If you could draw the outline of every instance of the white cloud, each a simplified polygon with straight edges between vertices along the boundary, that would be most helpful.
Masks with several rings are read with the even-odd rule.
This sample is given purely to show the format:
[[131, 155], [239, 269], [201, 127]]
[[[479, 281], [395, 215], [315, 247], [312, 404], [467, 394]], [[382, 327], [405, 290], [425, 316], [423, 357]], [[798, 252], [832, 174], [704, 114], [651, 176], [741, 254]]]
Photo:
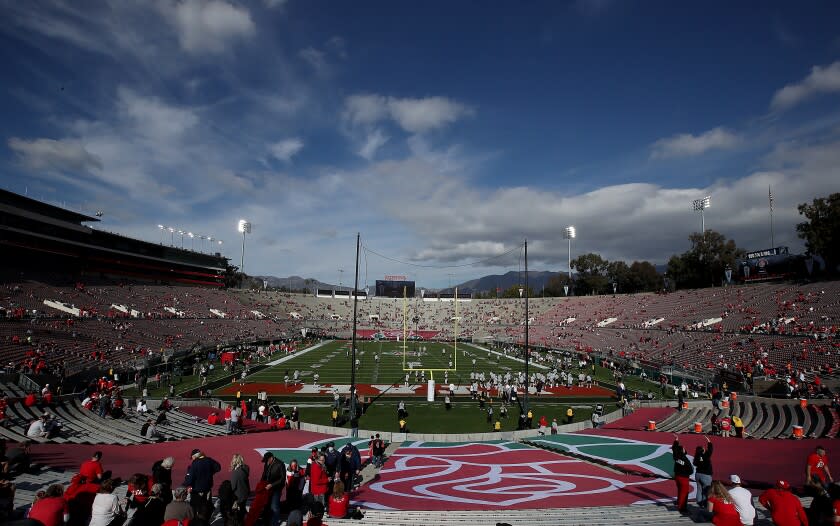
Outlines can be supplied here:
[[388, 115], [387, 98], [380, 95], [370, 94], [365, 94], [361, 95], [353, 95], [349, 96], [345, 99], [344, 118], [352, 124], [370, 124], [385, 119]]
[[224, 51], [237, 40], [253, 36], [257, 30], [247, 9], [233, 5], [223, 0], [183, 0], [179, 2], [163, 4], [165, 15], [177, 30], [181, 48], [190, 53], [200, 53], [204, 52], [217, 53]]
[[368, 124], [377, 122], [387, 119], [391, 119], [405, 131], [411, 133], [421, 133], [446, 126], [465, 116], [472, 116], [475, 110], [463, 104], [444, 97], [408, 98], [387, 97], [374, 94], [350, 95], [345, 101], [344, 118], [353, 124]]
[[274, 157], [285, 162], [290, 162], [293, 156], [294, 156], [304, 147], [304, 143], [299, 138], [288, 138], [280, 141], [270, 146], [270, 151]]
[[54, 170], [60, 172], [85, 172], [102, 169], [102, 160], [87, 150], [81, 141], [69, 139], [57, 140], [43, 138], [28, 140], [13, 137], [8, 142], [10, 149], [16, 153], [27, 168], [33, 170]]
[[771, 104], [772, 109], [785, 110], [819, 94], [832, 93], [840, 93], [840, 60], [826, 67], [814, 66], [808, 76], [796, 83], [785, 86], [774, 94]]
[[679, 134], [671, 137], [658, 140], [652, 146], [651, 158], [658, 159], [697, 156], [711, 150], [720, 149], [732, 149], [739, 145], [741, 138], [736, 134], [722, 127], [717, 127], [699, 135], [687, 134]]
[[375, 129], [369, 133], [368, 133], [364, 142], [358, 151], [358, 155], [368, 160], [372, 160], [376, 153], [382, 146], [388, 142], [389, 137], [380, 130], [379, 129]]
[[135, 124], [137, 132], [144, 136], [164, 140], [171, 140], [179, 137], [199, 122], [199, 117], [193, 111], [169, 105], [154, 97], [144, 97], [125, 87], [119, 87], [118, 92], [118, 109], [122, 115]]
[[312, 47], [308, 47], [303, 49], [298, 53], [299, 57], [309, 64], [315, 71], [317, 73], [321, 75], [328, 73], [328, 64], [326, 60], [325, 53]]
[[389, 98], [388, 105], [392, 118], [405, 130], [412, 133], [419, 133], [446, 126], [464, 116], [473, 115], [473, 110], [462, 104], [443, 97], [428, 97], [421, 99], [408, 99]]

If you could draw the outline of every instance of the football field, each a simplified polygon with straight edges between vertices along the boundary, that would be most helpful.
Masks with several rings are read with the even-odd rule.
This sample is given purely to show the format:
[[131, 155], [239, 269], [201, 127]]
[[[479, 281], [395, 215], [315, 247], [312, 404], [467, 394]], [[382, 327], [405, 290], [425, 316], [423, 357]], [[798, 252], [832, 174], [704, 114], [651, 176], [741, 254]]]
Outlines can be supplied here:
[[[513, 376], [524, 369], [524, 363], [494, 352], [488, 352], [468, 344], [458, 342], [457, 346], [453, 343], [414, 341], [403, 342], [385, 341], [357, 340], [357, 357], [356, 384], [405, 384], [405, 375], [409, 374], [409, 383], [415, 384], [415, 371], [427, 370], [427, 380], [431, 372], [437, 384], [443, 383], [445, 378], [457, 385], [469, 385], [471, 372], [484, 373], [489, 382], [489, 372], [503, 375], [508, 372]], [[349, 341], [333, 341], [248, 377], [248, 382], [284, 384], [287, 374], [289, 383], [294, 382], [295, 371], [299, 373], [299, 381], [312, 384], [318, 374], [318, 384], [350, 384], [351, 368], [351, 345]], [[531, 371], [545, 370], [537, 366], [532, 366]]]

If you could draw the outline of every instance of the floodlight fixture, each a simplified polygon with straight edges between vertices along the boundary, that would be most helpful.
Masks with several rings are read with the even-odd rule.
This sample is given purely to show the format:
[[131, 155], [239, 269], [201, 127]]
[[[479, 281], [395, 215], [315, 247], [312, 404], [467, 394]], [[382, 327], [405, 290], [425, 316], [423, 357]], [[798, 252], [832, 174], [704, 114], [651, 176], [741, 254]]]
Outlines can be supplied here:
[[693, 206], [693, 210], [697, 212], [699, 211], [701, 216], [701, 232], [705, 233], [704, 211], [706, 208], [710, 208], [710, 196], [706, 196], [701, 199], [696, 199], [692, 201]]
[[569, 286], [571, 286], [572, 277], [571, 256], [571, 241], [576, 238], [576, 228], [572, 225], [568, 225], [564, 230], [564, 238], [568, 240], [568, 258], [569, 280]]
[[705, 209], [710, 207], [710, 196], [706, 196], [701, 199], [695, 199], [693, 202], [693, 207], [694, 211], [701, 211]]
[[[241, 259], [240, 272], [244, 274], [244, 262], [245, 244], [245, 240], [246, 234], [250, 234], [252, 230], [252, 226], [251, 223], [244, 219], [240, 219], [238, 223], [238, 230], [242, 235], [242, 248]], [[221, 244], [221, 241], [218, 243]]]

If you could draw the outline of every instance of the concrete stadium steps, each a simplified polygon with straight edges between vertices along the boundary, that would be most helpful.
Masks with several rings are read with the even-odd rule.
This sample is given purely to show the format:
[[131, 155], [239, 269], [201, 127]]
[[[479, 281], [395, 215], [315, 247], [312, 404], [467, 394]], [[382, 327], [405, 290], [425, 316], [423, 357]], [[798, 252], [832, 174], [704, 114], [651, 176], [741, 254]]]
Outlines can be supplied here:
[[741, 418], [744, 425], [745, 431], [748, 430], [750, 425], [756, 416], [756, 406], [754, 400], [749, 400], [747, 401], [740, 401], [739, 404], [740, 408], [739, 415]]
[[15, 430], [26, 437], [26, 439], [35, 442], [46, 443], [51, 442], [60, 443], [64, 443], [68, 442], [67, 435], [75, 436], [76, 432], [70, 429], [67, 434], [49, 440], [42, 438], [31, 438], [26, 436], [30, 423], [41, 416], [35, 407], [34, 412], [27, 408], [20, 402], [8, 404], [7, 412], [7, 416], [15, 416], [14, 425]]
[[790, 423], [792, 418], [790, 406], [784, 405], [785, 406], [774, 405], [772, 406], [774, 413], [774, 424], [763, 438], [777, 438], [784, 434], [790, 427]]
[[54, 484], [62, 484], [66, 488], [75, 472], [67, 470], [68, 471], [55, 470], [43, 467], [35, 469], [28, 473], [24, 473], [15, 477], [13, 481], [16, 486], [14, 505], [14, 509], [22, 509], [30, 506], [34, 500], [36, 493], [40, 490], [46, 490], [49, 485]]
[[[361, 523], [372, 526], [495, 526], [499, 523], [508, 523], [514, 525], [545, 526], [567, 526], [586, 524], [610, 526], [661, 526], [687, 524], [712, 524], [694, 522], [690, 517], [681, 515], [671, 507], [660, 505], [639, 505], [624, 507], [567, 508], [518, 510], [460, 511], [396, 511], [364, 510], [365, 516]], [[330, 518], [329, 523], [338, 521]]]
[[15, 384], [11, 383], [4, 383], [0, 382], [0, 391], [7, 394], [9, 396], [17, 398], [26, 396], [26, 393]]
[[75, 425], [79, 425], [88, 430], [92, 439], [95, 437], [101, 443], [109, 443], [125, 445], [129, 445], [144, 442], [139, 437], [131, 436], [122, 432], [115, 426], [111, 426], [98, 417], [94, 418], [90, 415], [73, 411], [73, 403], [65, 405], [61, 403], [54, 408], [55, 413], [65, 422], [71, 422]]
[[779, 414], [778, 409], [773, 403], [761, 402], [758, 406], [762, 414], [760, 425], [753, 430], [750, 435], [754, 438], [763, 438], [773, 426]]
[[665, 432], [688, 432], [693, 430], [693, 424], [698, 421], [703, 422], [708, 416], [711, 410], [707, 407], [691, 407], [690, 405], [689, 409], [680, 411], [663, 421], [662, 425], [657, 424], [657, 430]]
[[[780, 439], [792, 438], [794, 426], [799, 425], [803, 427], [804, 438], [822, 438], [830, 435], [834, 427], [840, 428], [834, 425], [834, 415], [830, 406], [823, 404], [809, 404], [803, 409], [797, 401], [789, 400], [758, 399], [746, 396], [731, 405], [730, 415], [739, 415], [744, 423], [747, 438]], [[704, 434], [711, 430], [711, 417], [714, 410], [709, 406], [700, 406], [694, 405], [685, 410], [675, 413], [662, 420], [657, 422], [657, 431], [666, 432], [693, 432], [693, 422], [702, 422]]]
[[[158, 430], [169, 440], [179, 440], [224, 435], [224, 428], [220, 426], [211, 426], [203, 422], [195, 422], [194, 418], [190, 415], [175, 410], [167, 413], [167, 419], [169, 423], [158, 426]], [[140, 430], [147, 419], [156, 420], [157, 412], [151, 411], [147, 414], [140, 414], [132, 409], [128, 409], [124, 417], [112, 422], [123, 427], [136, 436], [140, 438]]]
[[810, 414], [811, 427], [808, 431], [808, 437], [815, 438], [822, 438], [825, 433], [826, 427], [826, 421], [825, 414], [820, 406], [816, 406], [810, 403], [806, 411]]

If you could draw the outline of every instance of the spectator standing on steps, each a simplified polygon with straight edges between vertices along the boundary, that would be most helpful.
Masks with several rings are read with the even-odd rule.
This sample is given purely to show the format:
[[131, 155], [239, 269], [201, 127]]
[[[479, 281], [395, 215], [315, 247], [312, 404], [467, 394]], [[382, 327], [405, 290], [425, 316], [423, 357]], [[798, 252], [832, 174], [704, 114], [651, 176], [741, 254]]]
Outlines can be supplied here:
[[205, 502], [211, 502], [211, 493], [213, 486], [213, 476], [221, 470], [221, 465], [215, 460], [204, 455], [202, 451], [198, 449], [193, 449], [191, 455], [192, 461], [182, 485], [190, 490], [190, 503], [194, 511], [197, 511], [200, 506]]
[[713, 453], [713, 445], [708, 437], [704, 435], [707, 445], [705, 449], [701, 446], [696, 447], [693, 463], [696, 469], [695, 479], [697, 483], [696, 494], [696, 501], [699, 507], [704, 507], [706, 503], [706, 498], [713, 479], [713, 470], [711, 458]]
[[246, 513], [246, 504], [250, 494], [249, 473], [249, 466], [245, 464], [244, 459], [239, 453], [233, 455], [230, 466], [231, 472], [230, 481], [236, 504], [236, 515], [243, 519]]
[[690, 483], [689, 478], [693, 473], [693, 468], [688, 458], [684, 447], [680, 444], [678, 436], [674, 434], [675, 441], [672, 445], [672, 453], [674, 460], [674, 477], [677, 488], [677, 508], [680, 513], [687, 513], [687, 502], [690, 489]]
[[273, 526], [280, 524], [280, 499], [285, 484], [286, 476], [286, 468], [282, 461], [278, 459], [270, 452], [266, 452], [263, 457], [264, 468], [261, 480], [265, 482], [265, 489], [270, 492], [269, 500], [272, 517], [270, 524]]

